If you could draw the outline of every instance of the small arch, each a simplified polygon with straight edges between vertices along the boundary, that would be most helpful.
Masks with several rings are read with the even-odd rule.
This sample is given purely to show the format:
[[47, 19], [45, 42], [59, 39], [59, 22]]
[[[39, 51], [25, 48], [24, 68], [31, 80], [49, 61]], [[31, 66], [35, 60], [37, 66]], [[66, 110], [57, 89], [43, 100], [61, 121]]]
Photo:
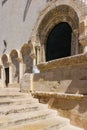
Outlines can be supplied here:
[[5, 79], [5, 83], [7, 87], [9, 83], [9, 56], [7, 54], [3, 54], [2, 58], [1, 59], [2, 63], [4, 67], [5, 77], [4, 76]]
[[13, 67], [13, 81], [14, 83], [18, 83], [19, 81], [19, 66], [18, 55], [19, 57], [17, 50], [13, 49], [10, 54], [11, 61], [13, 65], [12, 69]]
[[33, 59], [31, 57], [31, 53], [33, 48], [32, 44], [27, 44], [27, 43], [23, 45], [21, 49], [21, 54], [23, 59], [24, 67], [24, 73], [32, 73], [33, 61]]

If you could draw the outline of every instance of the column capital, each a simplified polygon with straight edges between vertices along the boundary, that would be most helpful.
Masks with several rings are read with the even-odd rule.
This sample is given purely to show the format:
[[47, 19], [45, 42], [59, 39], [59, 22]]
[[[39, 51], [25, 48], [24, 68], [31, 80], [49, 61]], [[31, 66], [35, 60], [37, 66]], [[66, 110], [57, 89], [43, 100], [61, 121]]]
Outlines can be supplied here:
[[23, 62], [23, 59], [21, 57], [17, 57], [17, 61], [19, 62]]
[[37, 45], [34, 47], [38, 50], [40, 50], [40, 46], [38, 45]]
[[36, 59], [36, 54], [35, 53], [31, 53], [30, 56], [32, 59]]
[[0, 65], [0, 68], [3, 68], [3, 65]]
[[9, 66], [13, 64], [11, 63], [13, 62], [9, 61], [7, 63]]
[[75, 30], [74, 28], [73, 33], [77, 35], [79, 34], [79, 31], [76, 29]]

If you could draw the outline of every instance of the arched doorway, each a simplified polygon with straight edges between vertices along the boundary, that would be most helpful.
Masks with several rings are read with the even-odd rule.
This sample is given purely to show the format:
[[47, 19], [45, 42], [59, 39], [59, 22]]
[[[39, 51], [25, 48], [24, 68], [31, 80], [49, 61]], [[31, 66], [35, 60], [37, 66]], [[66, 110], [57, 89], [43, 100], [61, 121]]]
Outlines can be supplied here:
[[[79, 53], [79, 23], [79, 19], [78, 14], [75, 9], [68, 5], [59, 5], [55, 7], [51, 6], [49, 10], [44, 11], [43, 15], [40, 16], [38, 21], [37, 22], [35, 30], [33, 32], [35, 33], [32, 36], [32, 42], [36, 43], [34, 44], [35, 50], [38, 45], [40, 49], [39, 50], [40, 55], [38, 59], [38, 57], [36, 57], [37, 59], [35, 60], [39, 60], [39, 63], [51, 60], [58, 58], [64, 57], [72, 55], [75, 55]], [[63, 31], [63, 28], [62, 31], [58, 31], [61, 32], [60, 35], [66, 35], [68, 33], [69, 33], [69, 37], [68, 35], [67, 38], [70, 42], [66, 43], [68, 44], [63, 44], [63, 45], [62, 48], [63, 48], [62, 51], [60, 51], [62, 54], [61, 53], [59, 57], [57, 52], [57, 51], [53, 54], [56, 55], [51, 57], [51, 48], [53, 52], [54, 51], [55, 51], [57, 45], [57, 48], [62, 45], [62, 44], [58, 44], [58, 46], [55, 42], [55, 49], [53, 51], [53, 48], [52, 44], [49, 43], [50, 39], [53, 41], [52, 39], [54, 39], [52, 33], [56, 32], [58, 30], [62, 30], [60, 29], [64, 27], [63, 26], [65, 27]], [[57, 38], [60, 39], [58, 43], [62, 42], [62, 39], [64, 42], [64, 38], [67, 36], [63, 36], [63, 39], [62, 38]], [[63, 47], [65, 45], [69, 47], [69, 51], [68, 49], [65, 53], [65, 49]], [[65, 34], [63, 34], [63, 32], [64, 30]], [[54, 36], [57, 37], [58, 34]], [[52, 46], [50, 47], [49, 47], [50, 45]], [[66, 53], [67, 51], [68, 53], [68, 54]], [[68, 32], [67, 30], [68, 28]], [[59, 35], [58, 37], [60, 37]], [[63, 51], [64, 50], [64, 53]]]
[[32, 73], [33, 61], [30, 55], [33, 47], [31, 44], [24, 44], [22, 48], [21, 47], [21, 52], [23, 60], [24, 66], [24, 73]]
[[70, 56], [71, 54], [71, 43], [72, 33], [72, 29], [68, 23], [66, 22], [62, 22], [60, 23], [53, 28], [48, 37], [46, 44], [46, 61], [47, 61], [60, 58]]
[[8, 58], [6, 54], [5, 53], [2, 57], [2, 61], [4, 68], [4, 72], [5, 76], [4, 74], [5, 81], [5, 85], [8, 86], [9, 82], [9, 69]]
[[10, 54], [11, 60], [13, 65], [12, 69], [13, 75], [13, 83], [19, 83], [19, 65], [18, 56], [18, 52], [16, 50], [12, 50]]

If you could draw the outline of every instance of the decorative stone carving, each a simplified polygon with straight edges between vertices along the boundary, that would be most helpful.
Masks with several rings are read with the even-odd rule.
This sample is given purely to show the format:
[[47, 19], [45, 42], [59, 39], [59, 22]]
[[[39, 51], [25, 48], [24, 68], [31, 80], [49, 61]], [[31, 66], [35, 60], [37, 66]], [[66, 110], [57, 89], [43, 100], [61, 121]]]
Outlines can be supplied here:
[[[40, 60], [42, 62], [44, 62], [46, 58], [45, 57], [45, 48], [47, 39], [49, 35], [49, 34], [55, 26], [62, 22], [66, 22], [71, 26], [73, 34], [72, 35], [72, 45], [71, 52], [72, 50], [71, 54], [73, 55], [78, 53], [78, 36], [79, 38], [78, 33], [79, 23], [79, 19], [77, 14], [73, 8], [67, 5], [59, 5], [61, 6], [56, 6], [52, 8], [53, 9], [49, 11], [49, 9], [46, 14], [43, 18], [43, 20], [41, 15], [41, 17], [42, 21], [38, 24], [38, 27], [35, 33], [37, 34], [33, 35], [37, 37], [35, 38], [39, 40], [38, 41], [36, 44], [38, 47], [37, 43], [38, 45], [38, 42], [41, 47], [40, 54], [41, 55]], [[77, 32], [74, 31], [76, 30]], [[34, 41], [36, 41], [35, 39]]]

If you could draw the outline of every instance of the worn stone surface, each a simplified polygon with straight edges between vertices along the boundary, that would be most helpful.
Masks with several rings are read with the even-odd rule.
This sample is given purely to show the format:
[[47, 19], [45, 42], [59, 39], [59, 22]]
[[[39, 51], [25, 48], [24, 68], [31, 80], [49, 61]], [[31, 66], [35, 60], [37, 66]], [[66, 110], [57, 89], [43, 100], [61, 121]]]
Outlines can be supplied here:
[[32, 88], [32, 75], [34, 74], [25, 73], [23, 76], [22, 81], [21, 79], [20, 90], [23, 92], [30, 92], [30, 91]]
[[54, 69], [52, 70], [61, 68], [65, 68], [69, 67], [67, 68], [71, 67], [85, 65], [87, 65], [87, 54], [79, 54], [81, 55], [70, 56], [72, 57], [67, 57], [59, 59], [54, 60], [47, 62], [42, 63], [37, 65], [38, 69], [42, 72], [51, 70]]
[[39, 69], [40, 69], [41, 73], [37, 74], [34, 74], [33, 79], [33, 95], [40, 100], [40, 102], [44, 103], [48, 103], [51, 108], [58, 110], [58, 111], [60, 114], [61, 115], [70, 118], [72, 123], [73, 122], [76, 126], [76, 124], [79, 126], [84, 127], [85, 130], [87, 129], [87, 118], [86, 120], [87, 114], [87, 74], [87, 56], [85, 55], [77, 55], [79, 56], [68, 57], [70, 58], [65, 58], [48, 62], [38, 65]]
[[4, 129], [5, 130], [20, 130], [18, 129], [25, 130], [58, 130], [58, 129], [60, 130], [64, 127], [68, 127], [69, 130], [73, 130], [74, 127], [75, 129], [76, 130], [83, 130], [83, 129], [76, 127], [72, 126], [70, 123], [69, 119], [65, 118], [62, 117], [58, 115], [57, 111], [49, 109], [48, 110], [48, 106], [45, 104], [40, 104], [37, 99], [32, 98], [31, 94], [20, 93], [18, 88], [0, 88], [0, 122], [0, 130]]

